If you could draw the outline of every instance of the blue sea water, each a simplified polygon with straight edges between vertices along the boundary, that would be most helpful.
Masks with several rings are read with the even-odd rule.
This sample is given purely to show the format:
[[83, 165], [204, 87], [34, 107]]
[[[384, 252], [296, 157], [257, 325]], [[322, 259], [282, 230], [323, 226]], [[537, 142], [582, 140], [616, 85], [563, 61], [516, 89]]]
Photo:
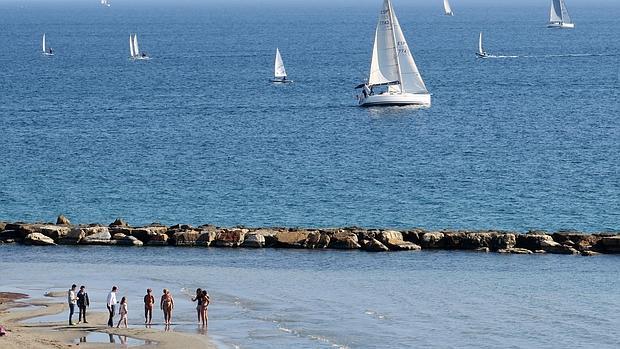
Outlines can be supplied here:
[[[548, 5], [460, 5], [451, 19], [433, 5], [395, 1], [396, 12], [433, 100], [431, 109], [356, 107], [354, 86], [367, 76], [379, 2], [358, 5], [232, 4], [227, 6], [120, 4], [107, 8], [86, 5], [28, 6], [5, 4], [0, 16], [0, 97], [0, 155], [0, 218], [7, 220], [52, 220], [61, 212], [76, 222], [109, 222], [120, 216], [133, 224], [162, 223], [329, 226], [344, 225], [443, 228], [464, 228], [617, 230], [620, 213], [620, 104], [618, 100], [620, 48], [619, 6], [590, 7], [579, 4], [570, 9], [577, 26], [575, 30], [547, 30]], [[275, 48], [280, 47], [292, 84], [280, 87], [270, 84]], [[128, 60], [128, 35], [137, 31], [141, 48], [153, 57], [148, 63]], [[515, 58], [479, 60], [474, 57], [479, 30], [484, 32], [489, 53], [520, 56]], [[57, 54], [52, 58], [42, 57], [39, 51], [42, 32]]]

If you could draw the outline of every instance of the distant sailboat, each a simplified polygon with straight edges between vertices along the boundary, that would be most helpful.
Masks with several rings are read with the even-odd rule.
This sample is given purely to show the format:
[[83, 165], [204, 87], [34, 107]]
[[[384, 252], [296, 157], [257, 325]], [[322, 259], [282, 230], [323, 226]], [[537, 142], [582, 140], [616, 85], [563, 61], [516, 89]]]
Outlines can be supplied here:
[[111, 5], [109, 0], [101, 0], [101, 5], [105, 6], [106, 7], [110, 7]]
[[[358, 102], [360, 106], [403, 105], [417, 105], [431, 107], [431, 97], [419, 72], [392, 7], [391, 0], [384, 0], [380, 13], [376, 29], [369, 77], [367, 82], [356, 86], [362, 90], [362, 95], [358, 96]], [[378, 93], [374, 88], [380, 88], [384, 90]]]
[[144, 60], [149, 59], [148, 55], [144, 52], [140, 52], [139, 49], [138, 43], [137, 34], [130, 34], [129, 41], [130, 53], [131, 57], [129, 58], [136, 60]]
[[480, 32], [479, 37], [478, 52], [476, 52], [476, 55], [480, 58], [485, 58], [489, 57], [489, 56], [483, 48], [482, 37], [482, 32]]
[[279, 49], [277, 47], [276, 51], [275, 60], [274, 75], [274, 79], [270, 80], [275, 83], [288, 83], [292, 82], [291, 80], [287, 80], [287, 75], [283, 62]]
[[551, 4], [550, 13], [550, 19], [547, 27], [552, 28], [571, 29], [575, 27], [575, 24], [572, 22], [566, 7], [565, 0], [552, 0]]
[[449, 16], [453, 16], [454, 15], [448, 0], [444, 0], [444, 5], [445, 15]]
[[46, 47], [46, 35], [47, 34], [43, 33], [42, 42], [42, 54], [46, 56], [54, 56], [54, 52], [52, 48], [51, 47], [49, 48]]

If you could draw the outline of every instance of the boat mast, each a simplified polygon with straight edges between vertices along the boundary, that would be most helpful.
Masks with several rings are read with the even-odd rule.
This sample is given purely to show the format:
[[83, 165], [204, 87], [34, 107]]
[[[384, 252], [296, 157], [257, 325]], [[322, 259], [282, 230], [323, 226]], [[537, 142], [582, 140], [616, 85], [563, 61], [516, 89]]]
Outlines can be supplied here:
[[392, 5], [391, 0], [388, 0], [388, 4], [390, 13], [390, 25], [392, 30], [392, 34], [394, 43], [394, 47], [396, 58], [397, 63], [397, 67], [399, 78], [400, 92], [402, 93], [404, 92], [404, 88], [402, 74], [400, 65], [400, 61], [398, 49], [398, 44], [396, 40], [394, 22], [394, 18], [395, 18]]

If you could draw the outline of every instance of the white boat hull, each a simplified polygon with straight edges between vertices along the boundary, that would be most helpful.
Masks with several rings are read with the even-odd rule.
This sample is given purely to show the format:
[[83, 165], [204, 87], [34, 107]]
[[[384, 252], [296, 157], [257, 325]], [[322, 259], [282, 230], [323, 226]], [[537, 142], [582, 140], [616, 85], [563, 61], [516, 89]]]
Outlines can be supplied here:
[[573, 23], [553, 22], [555, 23], [550, 23], [546, 26], [549, 28], [566, 29], [571, 29], [575, 28], [575, 24]]
[[407, 105], [417, 105], [427, 107], [431, 107], [431, 98], [430, 94], [395, 93], [384, 93], [380, 94], [367, 95], [366, 97], [362, 96], [359, 100], [359, 106], [366, 107], [374, 106]]
[[51, 57], [55, 55], [53, 53], [43, 52], [43, 54], [42, 52], [43, 56]]
[[132, 60], [150, 60], [150, 57], [146, 56], [145, 57], [139, 56], [137, 57], [131, 57]]
[[273, 83], [280, 84], [284, 84], [291, 83], [294, 81], [292, 80], [285, 80], [276, 78], [269, 80]]

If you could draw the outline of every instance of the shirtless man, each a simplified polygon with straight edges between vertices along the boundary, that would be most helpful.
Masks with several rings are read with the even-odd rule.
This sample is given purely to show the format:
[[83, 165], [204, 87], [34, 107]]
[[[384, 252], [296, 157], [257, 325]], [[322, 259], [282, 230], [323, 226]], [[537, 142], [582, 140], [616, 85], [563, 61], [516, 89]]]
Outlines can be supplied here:
[[151, 324], [152, 320], [152, 315], [154, 303], [154, 297], [152, 294], [152, 289], [148, 288], [147, 293], [144, 297], [145, 315], [145, 324]]

